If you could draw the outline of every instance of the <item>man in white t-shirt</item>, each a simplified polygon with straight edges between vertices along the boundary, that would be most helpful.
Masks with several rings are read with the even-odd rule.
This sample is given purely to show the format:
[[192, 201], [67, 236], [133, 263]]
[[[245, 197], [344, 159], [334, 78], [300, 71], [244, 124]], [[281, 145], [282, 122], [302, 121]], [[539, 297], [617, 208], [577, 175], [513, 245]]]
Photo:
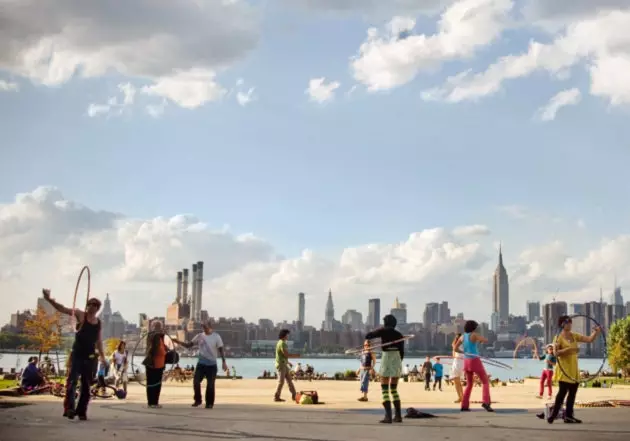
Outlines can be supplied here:
[[218, 370], [217, 361], [219, 355], [222, 360], [222, 367], [223, 371], [229, 370], [226, 362], [225, 357], [222, 339], [217, 333], [213, 332], [210, 321], [203, 324], [203, 333], [198, 334], [189, 342], [182, 342], [182, 346], [189, 348], [198, 347], [198, 361], [195, 370], [193, 383], [194, 391], [194, 402], [192, 406], [196, 407], [200, 406], [202, 402], [201, 393], [201, 382], [206, 379], [205, 401], [207, 410], [213, 408], [215, 399], [215, 382]]

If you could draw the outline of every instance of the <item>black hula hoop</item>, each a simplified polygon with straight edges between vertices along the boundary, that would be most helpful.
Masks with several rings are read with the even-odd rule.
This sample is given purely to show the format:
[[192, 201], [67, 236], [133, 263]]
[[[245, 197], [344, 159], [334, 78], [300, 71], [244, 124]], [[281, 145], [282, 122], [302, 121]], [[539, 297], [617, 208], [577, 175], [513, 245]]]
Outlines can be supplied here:
[[[574, 378], [565, 371], [560, 361], [560, 357], [556, 357], [557, 361], [556, 363], [558, 367], [564, 375], [566, 377], [578, 384], [582, 382], [589, 382], [598, 377], [603, 369], [606, 362], [607, 358], [606, 334], [604, 329], [598, 321], [591, 317], [587, 315], [583, 314], [576, 314], [569, 316], [571, 320], [578, 317], [583, 317], [588, 319], [592, 321], [596, 326], [600, 328], [600, 334], [602, 338], [603, 342], [603, 350], [604, 354], [601, 365], [594, 375], [591, 376], [584, 379], [578, 379]], [[558, 339], [562, 332], [562, 326], [554, 339], [555, 344], [557, 345]], [[579, 342], [577, 342], [579, 346]]]
[[[139, 339], [135, 346], [131, 356], [131, 366], [134, 376], [134, 380], [143, 386], [148, 387], [154, 387], [158, 386], [162, 384], [164, 379], [164, 374], [160, 381], [154, 384], [146, 384], [146, 382], [138, 380], [136, 371], [137, 371], [136, 367], [134, 364], [134, 362], [136, 351], [142, 341], [146, 339], [150, 334], [154, 334], [156, 333], [153, 331], [142, 333]], [[165, 333], [163, 334], [170, 339], [174, 349], [175, 348], [175, 344], [169, 334]], [[170, 374], [173, 370], [176, 364], [174, 362], [169, 370], [167, 374]], [[146, 366], [145, 368], [145, 378], [146, 376]]]

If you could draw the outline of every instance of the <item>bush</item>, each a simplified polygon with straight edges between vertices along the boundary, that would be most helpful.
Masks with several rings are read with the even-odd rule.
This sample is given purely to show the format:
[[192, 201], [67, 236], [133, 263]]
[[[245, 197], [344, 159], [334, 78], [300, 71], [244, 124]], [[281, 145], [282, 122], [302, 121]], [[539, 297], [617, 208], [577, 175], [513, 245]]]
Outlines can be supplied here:
[[357, 378], [356, 371], [352, 370], [346, 370], [343, 376], [347, 379], [355, 379]]

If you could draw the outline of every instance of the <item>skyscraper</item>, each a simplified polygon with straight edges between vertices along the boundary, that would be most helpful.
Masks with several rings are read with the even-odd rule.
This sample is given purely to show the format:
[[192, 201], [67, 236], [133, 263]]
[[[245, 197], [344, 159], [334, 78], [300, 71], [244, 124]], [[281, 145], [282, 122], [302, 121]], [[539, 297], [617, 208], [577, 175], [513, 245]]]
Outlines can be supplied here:
[[394, 305], [390, 312], [390, 314], [396, 318], [398, 325], [403, 325], [407, 323], [407, 314], [406, 305], [400, 303], [397, 296]]
[[502, 249], [500, 245], [499, 252], [499, 260], [493, 276], [493, 312], [498, 313], [499, 322], [507, 323], [509, 319], [509, 286], [508, 275], [503, 263]]
[[532, 322], [540, 318], [541, 314], [541, 311], [540, 302], [529, 302], [528, 300], [527, 305], [527, 320], [528, 322]]
[[567, 302], [552, 302], [554, 303], [545, 304], [543, 308], [544, 333], [545, 343], [552, 343], [559, 331], [558, 324], [558, 319], [563, 315], [567, 314]]
[[298, 322], [302, 325], [300, 326], [304, 326], [305, 322], [305, 294], [301, 292], [298, 295]]
[[440, 317], [439, 314], [439, 303], [427, 303], [425, 306], [425, 310], [423, 314], [423, 323], [425, 328], [430, 328], [432, 325], [439, 324]]
[[325, 331], [334, 331], [334, 307], [332, 297], [332, 292], [333, 291], [329, 290], [328, 297], [326, 305], [325, 313], [324, 328]]
[[376, 298], [372, 298], [374, 299], [369, 299], [368, 306], [368, 319], [367, 326], [372, 329], [377, 327], [380, 325], [381, 319], [380, 303], [380, 299]]

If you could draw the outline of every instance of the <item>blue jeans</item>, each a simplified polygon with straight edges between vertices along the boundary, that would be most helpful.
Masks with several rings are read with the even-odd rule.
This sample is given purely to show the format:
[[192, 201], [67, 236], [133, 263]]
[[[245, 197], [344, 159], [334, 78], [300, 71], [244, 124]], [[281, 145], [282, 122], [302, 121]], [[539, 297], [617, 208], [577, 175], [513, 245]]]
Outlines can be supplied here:
[[360, 373], [360, 391], [363, 393], [367, 393], [368, 391], [369, 384], [370, 380], [370, 371], [368, 370], [362, 369]]
[[206, 405], [213, 406], [215, 399], [215, 382], [218, 369], [217, 365], [209, 365], [197, 364], [195, 369], [193, 382], [194, 394], [194, 403], [201, 403], [201, 383], [205, 377], [206, 383], [205, 399]]
[[[78, 357], [71, 354], [71, 364], [66, 383], [66, 392], [64, 400], [64, 411], [74, 410], [78, 415], [86, 415], [88, 405], [90, 397], [90, 388], [93, 377], [94, 369], [96, 362], [94, 359]], [[79, 377], [81, 381], [80, 393], [79, 400], [75, 407], [75, 393]]]

